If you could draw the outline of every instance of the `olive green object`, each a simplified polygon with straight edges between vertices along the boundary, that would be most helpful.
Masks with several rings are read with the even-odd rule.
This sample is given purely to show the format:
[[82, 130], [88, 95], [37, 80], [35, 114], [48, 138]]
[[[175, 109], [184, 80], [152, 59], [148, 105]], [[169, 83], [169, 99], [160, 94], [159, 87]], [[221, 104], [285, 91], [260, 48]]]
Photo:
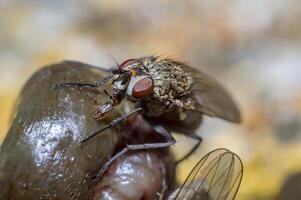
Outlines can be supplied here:
[[35, 73], [25, 85], [18, 100], [15, 114], [8, 133], [1, 147], [0, 158], [0, 199], [92, 199], [91, 187], [93, 186], [92, 177], [108, 159], [114, 151], [120, 137], [118, 128], [109, 129], [82, 146], [79, 142], [92, 133], [98, 130], [120, 115], [117, 109], [101, 121], [97, 121], [92, 117], [91, 110], [93, 105], [106, 102], [108, 98], [102, 90], [63, 88], [52, 90], [53, 85], [64, 82], [75, 82], [92, 83], [106, 76], [107, 73], [103, 70], [96, 69], [86, 64], [68, 61], [48, 66]]

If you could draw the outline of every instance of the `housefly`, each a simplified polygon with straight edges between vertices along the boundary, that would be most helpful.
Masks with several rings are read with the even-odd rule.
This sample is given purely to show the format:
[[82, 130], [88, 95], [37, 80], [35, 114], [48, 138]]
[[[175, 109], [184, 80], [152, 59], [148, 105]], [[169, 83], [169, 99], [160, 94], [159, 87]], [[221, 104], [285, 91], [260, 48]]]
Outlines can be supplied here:
[[97, 88], [110, 81], [112, 91], [110, 95], [107, 91], [103, 91], [110, 97], [109, 101], [101, 105], [95, 105], [92, 112], [95, 119], [100, 120], [113, 110], [115, 106], [119, 104], [125, 99], [134, 103], [135, 107], [132, 111], [114, 120], [100, 130], [83, 139], [81, 143], [84, 143], [105, 130], [116, 126], [131, 117], [140, 114], [153, 126], [157, 133], [164, 137], [165, 142], [157, 143], [150, 143], [135, 145], [127, 145], [124, 150], [120, 152], [110, 159], [99, 175], [116, 159], [121, 155], [130, 150], [150, 149], [167, 147], [174, 144], [176, 141], [170, 133], [170, 131], [186, 135], [198, 141], [194, 147], [182, 158], [177, 162], [181, 162], [193, 153], [201, 143], [202, 138], [195, 133], [196, 128], [201, 124], [203, 114], [214, 117], [218, 117], [228, 121], [236, 123], [240, 122], [240, 113], [237, 106], [225, 88], [208, 75], [185, 64], [172, 59], [155, 56], [149, 56], [140, 58], [127, 60], [118, 65], [118, 69], [112, 70], [110, 74], [105, 78], [95, 83], [62, 83], [57, 85], [56, 88], [62, 87], [89, 88]]
[[243, 165], [241, 159], [234, 153], [226, 149], [217, 149], [205, 155], [196, 165], [190, 173], [181, 188], [172, 193], [168, 198], [168, 200], [234, 200], [240, 186], [243, 174]]

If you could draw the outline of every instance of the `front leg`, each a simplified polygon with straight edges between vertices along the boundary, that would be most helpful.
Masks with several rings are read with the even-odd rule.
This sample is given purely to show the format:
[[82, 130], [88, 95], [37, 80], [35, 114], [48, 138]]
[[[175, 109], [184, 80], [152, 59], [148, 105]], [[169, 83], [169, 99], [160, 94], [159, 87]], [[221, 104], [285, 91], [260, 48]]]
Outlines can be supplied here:
[[86, 142], [97, 135], [101, 133], [107, 129], [112, 128], [128, 119], [129, 118], [138, 114], [142, 112], [143, 112], [143, 108], [142, 107], [138, 107], [140, 108], [137, 108], [132, 111], [131, 112], [120, 117], [111, 121], [108, 125], [104, 126], [103, 128], [98, 131], [97, 131], [89, 136], [82, 140], [81, 143], [82, 144]]
[[101, 105], [97, 105], [93, 106], [92, 111], [93, 117], [97, 120], [101, 120], [105, 115], [113, 110], [113, 106], [112, 102], [106, 102], [105, 104]]
[[63, 88], [67, 88], [65, 87], [70, 88], [80, 89], [89, 88], [96, 88], [101, 86], [108, 82], [113, 76], [113, 75], [114, 74], [110, 75], [94, 83], [71, 83], [67, 82], [63, 83], [55, 84], [53, 88], [51, 89], [54, 90], [60, 89]]
[[[110, 97], [110, 101], [105, 103], [106, 104], [100, 105], [95, 105], [92, 110], [93, 117], [97, 120], [101, 120], [106, 114], [112, 111], [114, 106], [120, 104], [123, 98], [123, 94], [115, 93], [115, 96], [112, 96], [105, 90], [104, 89], [105, 94]], [[114, 95], [114, 93], [112, 94]]]

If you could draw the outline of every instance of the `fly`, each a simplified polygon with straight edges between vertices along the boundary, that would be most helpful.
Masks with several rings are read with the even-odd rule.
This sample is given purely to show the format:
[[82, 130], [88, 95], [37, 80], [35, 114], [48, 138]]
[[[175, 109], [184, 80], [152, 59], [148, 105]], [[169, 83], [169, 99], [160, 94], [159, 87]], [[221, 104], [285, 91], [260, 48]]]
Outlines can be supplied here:
[[100, 130], [83, 139], [81, 143], [84, 143], [107, 129], [112, 128], [133, 116], [140, 114], [153, 126], [157, 133], [165, 138], [165, 142], [159, 143], [152, 143], [133, 145], [127, 145], [125, 149], [113, 156], [103, 168], [97, 176], [99, 176], [106, 170], [109, 165], [121, 155], [130, 150], [153, 149], [167, 147], [174, 144], [176, 141], [170, 133], [170, 131], [186, 135], [198, 141], [195, 145], [184, 157], [177, 161], [177, 164], [191, 155], [201, 143], [202, 138], [195, 133], [196, 128], [201, 124], [203, 114], [214, 117], [218, 117], [228, 121], [236, 123], [240, 122], [240, 113], [237, 106], [225, 88], [208, 75], [185, 64], [172, 59], [153, 56], [149, 56], [135, 59], [129, 59], [118, 65], [118, 69], [113, 70], [106, 78], [95, 83], [62, 83], [56, 86], [56, 88], [64, 87], [87, 88], [97, 88], [110, 81], [111, 81], [112, 94], [105, 92], [111, 99], [102, 105], [95, 105], [92, 112], [95, 119], [100, 120], [113, 110], [116, 105], [120, 104], [124, 99], [135, 103], [135, 108], [127, 114], [115, 119]]
[[243, 165], [241, 159], [234, 153], [226, 149], [217, 149], [205, 155], [196, 165], [190, 173], [181, 188], [172, 193], [168, 198], [168, 200], [234, 200], [240, 186], [243, 174]]

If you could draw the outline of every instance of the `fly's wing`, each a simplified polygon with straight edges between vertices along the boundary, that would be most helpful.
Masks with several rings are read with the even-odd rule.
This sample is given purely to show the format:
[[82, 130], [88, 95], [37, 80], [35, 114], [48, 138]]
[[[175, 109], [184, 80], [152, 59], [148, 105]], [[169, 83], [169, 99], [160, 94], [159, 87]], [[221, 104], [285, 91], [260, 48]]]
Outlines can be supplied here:
[[191, 93], [185, 97], [188, 103], [192, 99], [192, 110], [198, 111], [213, 117], [219, 117], [229, 121], [238, 123], [241, 119], [240, 113], [238, 108], [236, 104], [226, 89], [220, 84], [208, 75], [205, 73], [190, 67], [184, 64], [179, 62], [175, 62], [175, 64], [180, 66], [187, 74], [189, 78], [191, 78], [193, 85], [191, 89]]
[[230, 151], [226, 149], [218, 149], [209, 153], [202, 158], [197, 164], [191, 172], [184, 183], [174, 199], [179, 200], [234, 200], [238, 190], [242, 179], [243, 171], [243, 167], [242, 163], [240, 159], [237, 155]]

